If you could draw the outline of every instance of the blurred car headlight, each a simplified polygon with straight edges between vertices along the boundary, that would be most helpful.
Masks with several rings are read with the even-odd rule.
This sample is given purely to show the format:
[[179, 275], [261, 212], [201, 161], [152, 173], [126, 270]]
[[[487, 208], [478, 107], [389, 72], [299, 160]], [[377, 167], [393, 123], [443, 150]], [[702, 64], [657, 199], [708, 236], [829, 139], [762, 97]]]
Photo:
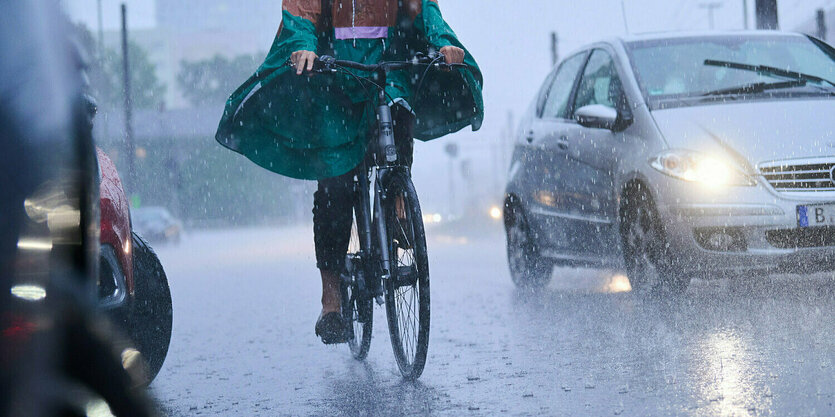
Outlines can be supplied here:
[[502, 217], [503, 213], [502, 209], [498, 206], [495, 205], [491, 207], [489, 211], [489, 215], [492, 219], [496, 220], [500, 220]]
[[441, 215], [437, 213], [433, 213], [435, 214], [423, 214], [423, 222], [426, 224], [436, 223], [440, 223], [443, 219]]
[[699, 183], [709, 188], [719, 188], [727, 186], [752, 186], [756, 184], [754, 180], [740, 169], [725, 160], [712, 156], [690, 151], [680, 150], [668, 150], [650, 159], [650, 166], [662, 173], [686, 181]]

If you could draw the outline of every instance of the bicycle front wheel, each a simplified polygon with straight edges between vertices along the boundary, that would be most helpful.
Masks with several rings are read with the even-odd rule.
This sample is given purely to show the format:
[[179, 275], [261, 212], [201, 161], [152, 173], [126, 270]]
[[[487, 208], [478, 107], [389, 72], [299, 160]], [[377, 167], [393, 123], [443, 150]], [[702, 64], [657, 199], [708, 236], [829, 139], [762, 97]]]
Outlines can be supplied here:
[[423, 222], [417, 195], [411, 180], [404, 172], [392, 173], [386, 186], [386, 203], [384, 209], [388, 235], [387, 239], [391, 262], [391, 278], [385, 281], [385, 300], [388, 324], [394, 355], [401, 373], [405, 379], [417, 379], [423, 371], [427, 355], [430, 324], [430, 298], [428, 261]]

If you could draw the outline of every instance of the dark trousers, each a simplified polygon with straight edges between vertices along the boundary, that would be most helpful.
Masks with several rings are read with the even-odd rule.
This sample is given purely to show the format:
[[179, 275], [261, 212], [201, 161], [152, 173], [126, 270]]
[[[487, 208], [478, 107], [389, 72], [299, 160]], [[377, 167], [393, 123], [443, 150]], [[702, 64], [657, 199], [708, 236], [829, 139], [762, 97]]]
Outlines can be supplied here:
[[[357, 173], [357, 167], [349, 172], [340, 176], [318, 180], [318, 188], [314, 195], [313, 217], [314, 231], [314, 239], [317, 267], [322, 270], [340, 272], [343, 267], [348, 247], [353, 219], [354, 191], [354, 177]], [[414, 123], [414, 117], [409, 111], [396, 104], [392, 109], [394, 124], [395, 141], [397, 146], [399, 162], [411, 166], [413, 155], [413, 143], [412, 134]], [[372, 143], [370, 147], [376, 145]]]

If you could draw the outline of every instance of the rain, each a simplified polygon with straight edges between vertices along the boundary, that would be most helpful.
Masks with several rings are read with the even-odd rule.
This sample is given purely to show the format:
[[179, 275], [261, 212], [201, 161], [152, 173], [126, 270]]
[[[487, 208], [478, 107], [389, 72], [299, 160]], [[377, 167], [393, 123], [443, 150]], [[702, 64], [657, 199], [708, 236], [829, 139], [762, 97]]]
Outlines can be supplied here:
[[[835, 415], [835, 126], [835, 0], [719, 0], [711, 2], [645, 0], [529, 1], [518, 4], [464, 0], [33, 0], [31, 7], [0, 6], [0, 73], [17, 82], [0, 81], [0, 126], [7, 126], [0, 176], [5, 188], [0, 245], [0, 415], [173, 416], [410, 416], [415, 415], [688, 416]], [[2, 64], [13, 52], [22, 57], [20, 67]]]

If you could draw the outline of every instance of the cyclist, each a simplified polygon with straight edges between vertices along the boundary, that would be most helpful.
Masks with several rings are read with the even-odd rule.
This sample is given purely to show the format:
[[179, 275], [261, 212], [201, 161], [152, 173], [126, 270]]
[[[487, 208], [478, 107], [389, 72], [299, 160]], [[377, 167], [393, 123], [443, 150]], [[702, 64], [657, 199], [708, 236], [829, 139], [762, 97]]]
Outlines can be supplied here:
[[400, 71], [389, 74], [385, 92], [393, 109], [395, 136], [400, 157], [410, 164], [412, 155], [412, 137], [429, 141], [471, 125], [477, 131], [483, 119], [482, 76], [475, 62], [442, 17], [437, 0], [284, 0], [281, 26], [267, 58], [254, 75], [231, 95], [215, 137], [222, 145], [244, 155], [262, 167], [293, 178], [318, 180], [318, 189], [314, 196], [314, 239], [317, 263], [322, 279], [322, 309], [314, 330], [324, 343], [342, 343], [347, 341], [346, 326], [340, 314], [339, 277], [346, 254], [352, 221], [352, 171], [365, 157], [370, 125], [374, 122], [374, 95], [369, 95], [361, 81], [347, 73], [337, 76], [307, 76], [319, 55], [331, 55], [339, 59], [371, 64], [383, 61], [407, 61], [419, 52], [440, 51], [448, 63], [467, 63], [470, 69], [447, 71]]

